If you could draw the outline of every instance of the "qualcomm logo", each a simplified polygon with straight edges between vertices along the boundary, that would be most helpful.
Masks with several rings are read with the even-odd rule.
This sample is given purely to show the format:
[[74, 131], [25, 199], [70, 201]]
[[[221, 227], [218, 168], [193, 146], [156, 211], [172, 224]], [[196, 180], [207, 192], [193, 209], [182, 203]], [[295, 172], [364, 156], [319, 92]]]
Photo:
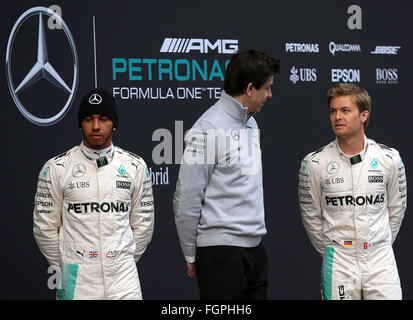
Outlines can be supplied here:
[[336, 52], [361, 52], [361, 46], [358, 44], [337, 44], [333, 42], [330, 42], [329, 45], [329, 49], [330, 53], [334, 56]]
[[[63, 118], [70, 108], [75, 96], [78, 82], [78, 62], [77, 53], [74, 41], [69, 29], [61, 17], [52, 10], [44, 7], [34, 7], [24, 12], [18, 19], [14, 25], [8, 40], [6, 56], [6, 70], [8, 86], [13, 99], [17, 107], [24, 117], [34, 124], [41, 126], [47, 126], [55, 124]], [[65, 104], [57, 114], [49, 118], [41, 118], [34, 115], [28, 111], [20, 100], [18, 96], [22, 91], [27, 89], [40, 79], [46, 79], [58, 88], [64, 91], [68, 96]], [[38, 23], [37, 60], [17, 87], [15, 87], [12, 75], [12, 52], [16, 35], [23, 24], [32, 16], [38, 16]], [[52, 17], [61, 25], [71, 48], [73, 68], [73, 72], [72, 87], [68, 86], [49, 61], [43, 19], [44, 15]]]
[[208, 39], [188, 38], [165, 38], [161, 47], [160, 52], [165, 53], [188, 53], [192, 51], [197, 51], [201, 53], [208, 53], [209, 50], [216, 50], [220, 54], [231, 54], [235, 53], [238, 49], [238, 40], [232, 39], [218, 39], [212, 44]]

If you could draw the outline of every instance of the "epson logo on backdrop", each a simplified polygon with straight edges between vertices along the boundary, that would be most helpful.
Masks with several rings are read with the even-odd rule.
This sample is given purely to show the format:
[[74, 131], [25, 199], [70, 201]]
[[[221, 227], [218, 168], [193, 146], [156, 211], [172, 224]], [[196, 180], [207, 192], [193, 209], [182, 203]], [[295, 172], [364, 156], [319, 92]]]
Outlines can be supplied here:
[[329, 45], [329, 49], [330, 53], [334, 56], [336, 52], [361, 52], [361, 46], [358, 44], [337, 44], [333, 42], [330, 42]]
[[360, 82], [360, 69], [331, 69], [331, 81], [334, 82]]
[[398, 69], [394, 68], [376, 68], [376, 83], [379, 84], [397, 84], [398, 82]]
[[317, 43], [286, 43], [285, 46], [285, 52], [292, 53], [319, 53], [319, 44]]
[[202, 53], [208, 53], [211, 51], [215, 51], [220, 54], [232, 54], [238, 50], [238, 40], [234, 39], [217, 39], [214, 43], [207, 39], [189, 38], [165, 38], [161, 47], [160, 52], [165, 53], [189, 53], [195, 51]]

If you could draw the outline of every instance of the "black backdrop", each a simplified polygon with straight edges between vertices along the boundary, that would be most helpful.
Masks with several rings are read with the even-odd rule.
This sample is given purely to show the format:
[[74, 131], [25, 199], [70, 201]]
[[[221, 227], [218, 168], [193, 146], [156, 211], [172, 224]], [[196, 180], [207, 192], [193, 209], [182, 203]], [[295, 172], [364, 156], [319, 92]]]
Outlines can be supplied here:
[[[156, 221], [153, 239], [138, 265], [144, 299], [198, 299], [197, 281], [188, 278], [174, 225], [172, 199], [179, 167], [174, 146], [181, 144], [180, 125], [186, 132], [194, 122], [216, 99], [215, 93], [221, 88], [225, 63], [231, 56], [224, 51], [235, 46], [240, 49], [253, 48], [267, 52], [281, 60], [281, 73], [275, 77], [273, 96], [256, 117], [261, 129], [267, 233], [264, 239], [269, 258], [269, 299], [320, 299], [319, 280], [321, 259], [312, 247], [302, 226], [297, 201], [297, 174], [301, 159], [309, 152], [326, 144], [334, 138], [329, 123], [325, 94], [333, 82], [331, 69], [354, 69], [359, 78], [354, 81], [368, 90], [373, 100], [371, 120], [367, 135], [379, 142], [397, 148], [402, 156], [409, 177], [413, 154], [410, 149], [412, 106], [410, 98], [412, 66], [412, 46], [410, 33], [413, 28], [413, 5], [407, 1], [214, 1], [4, 1], [0, 19], [1, 29], [0, 51], [5, 62], [8, 40], [15, 23], [26, 10], [38, 6], [59, 5], [64, 20], [73, 36], [79, 61], [79, 81], [72, 106], [64, 118], [53, 125], [40, 127], [28, 121], [18, 110], [8, 87], [6, 68], [2, 63], [3, 80], [0, 88], [3, 113], [1, 131], [3, 150], [1, 160], [2, 182], [1, 189], [0, 240], [2, 253], [0, 299], [54, 299], [54, 292], [47, 287], [48, 274], [46, 261], [38, 249], [32, 234], [33, 199], [39, 171], [46, 160], [80, 143], [81, 137], [76, 120], [77, 109], [82, 96], [95, 85], [95, 60], [98, 86], [114, 92], [119, 107], [120, 127], [114, 138], [114, 143], [143, 157], [153, 173]], [[11, 56], [11, 75], [17, 87], [37, 59], [38, 16], [32, 16], [24, 22], [16, 35]], [[49, 117], [60, 110], [69, 96], [43, 78], [18, 95], [27, 110], [40, 117]], [[54, 28], [56, 21], [44, 15], [44, 25], [49, 61], [71, 88], [74, 73], [71, 49], [62, 29]], [[394, 247], [405, 299], [413, 298], [413, 260], [410, 253], [411, 218], [408, 209]], [[172, 161], [156, 164], [152, 153], [160, 149], [158, 139], [153, 138], [154, 131], [163, 133], [163, 142], [168, 140], [167, 131], [173, 139], [173, 148], [164, 150], [168, 156], [172, 151]], [[193, 46], [168, 46], [169, 52], [161, 52], [161, 46], [169, 39], [200, 39], [192, 42]], [[398, 54], [372, 54], [379, 45]], [[94, 53], [93, 17], [95, 17], [96, 59]], [[347, 11], [351, 5], [358, 5], [361, 11]], [[336, 50], [349, 43], [350, 52]], [[361, 23], [361, 29], [351, 29], [352, 23]], [[184, 92], [197, 93], [194, 98]], [[205, 45], [211, 44], [206, 54]], [[196, 63], [203, 71], [197, 72]], [[337, 48], [333, 55], [329, 49]]]

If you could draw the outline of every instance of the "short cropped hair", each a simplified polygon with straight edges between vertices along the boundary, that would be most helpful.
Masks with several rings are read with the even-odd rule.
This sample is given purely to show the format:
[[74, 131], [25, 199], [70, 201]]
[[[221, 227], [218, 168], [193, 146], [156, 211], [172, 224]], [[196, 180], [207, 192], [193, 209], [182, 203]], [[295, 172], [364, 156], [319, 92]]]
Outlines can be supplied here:
[[225, 75], [224, 85], [224, 89], [227, 94], [234, 96], [242, 95], [245, 91], [249, 83], [252, 83], [255, 88], [258, 89], [267, 81], [269, 76], [279, 73], [280, 67], [280, 61], [272, 57], [265, 53], [251, 49], [245, 51], [237, 52], [233, 55], [227, 67]]
[[369, 111], [369, 116], [364, 124], [364, 129], [366, 129], [370, 119], [371, 107], [371, 99], [368, 93], [365, 89], [354, 84], [348, 83], [338, 83], [333, 86], [328, 90], [327, 95], [327, 100], [328, 106], [330, 106], [330, 102], [333, 98], [343, 96], [351, 96], [354, 102], [358, 107], [360, 113], [364, 111]]

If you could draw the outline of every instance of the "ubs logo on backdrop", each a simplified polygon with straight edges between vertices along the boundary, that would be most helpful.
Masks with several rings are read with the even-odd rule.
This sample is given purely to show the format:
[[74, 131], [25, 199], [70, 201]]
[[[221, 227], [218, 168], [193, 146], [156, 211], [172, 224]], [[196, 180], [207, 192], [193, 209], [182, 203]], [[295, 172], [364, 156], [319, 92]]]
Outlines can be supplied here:
[[313, 68], [296, 68], [294, 65], [290, 70], [290, 78], [289, 76], [290, 81], [294, 83], [295, 84], [298, 82], [313, 82], [317, 81], [317, 69]]
[[[68, 111], [74, 99], [78, 82], [78, 62], [77, 53], [74, 41], [69, 29], [61, 17], [52, 10], [44, 7], [34, 7], [24, 12], [15, 23], [9, 37], [6, 54], [6, 73], [8, 86], [12, 97], [17, 107], [25, 118], [36, 125], [43, 126], [53, 125], [62, 119]], [[64, 105], [55, 115], [48, 118], [42, 118], [33, 114], [27, 109], [28, 105], [26, 105], [20, 100], [19, 95], [22, 91], [27, 90], [36, 82], [41, 79], [45, 79], [52, 83], [55, 87], [63, 91], [68, 96]], [[27, 70], [25, 77], [19, 81], [17, 87], [15, 85], [12, 70], [13, 49], [15, 45], [15, 39], [21, 27], [25, 24], [27, 20], [34, 16], [38, 16], [37, 39], [37, 60], [33, 62], [31, 69]], [[55, 64], [56, 60], [60, 66], [68, 61], [59, 61], [59, 57], [53, 57], [49, 61], [48, 48], [44, 26], [44, 16], [49, 16], [56, 20], [66, 36], [72, 54], [73, 76], [71, 88], [59, 74], [59, 69]], [[45, 93], [39, 93], [38, 96], [45, 96]], [[32, 48], [35, 53], [36, 48]]]

